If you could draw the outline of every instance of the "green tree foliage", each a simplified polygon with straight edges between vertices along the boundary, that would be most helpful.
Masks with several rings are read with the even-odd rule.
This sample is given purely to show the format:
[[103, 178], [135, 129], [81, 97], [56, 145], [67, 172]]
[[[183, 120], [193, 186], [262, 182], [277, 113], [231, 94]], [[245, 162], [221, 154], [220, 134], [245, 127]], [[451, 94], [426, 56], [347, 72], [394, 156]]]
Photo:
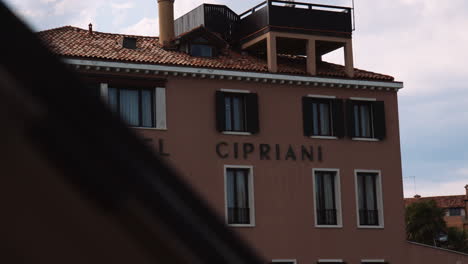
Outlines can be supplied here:
[[447, 248], [453, 250], [468, 253], [468, 233], [460, 229], [453, 227], [450, 228], [448, 228], [447, 235]]
[[[443, 247], [452, 250], [468, 253], [468, 233], [460, 229], [452, 227], [448, 229], [444, 220], [445, 213], [444, 209], [438, 207], [435, 201], [431, 200], [429, 201], [424, 201], [413, 203], [406, 208], [406, 228], [408, 240], [424, 244]], [[441, 237], [447, 238], [441, 241]]]
[[418, 202], [410, 205], [406, 208], [406, 224], [407, 238], [411, 241], [436, 246], [441, 234], [445, 233], [447, 229], [444, 219], [445, 211], [437, 206], [436, 202], [432, 200], [429, 201]]

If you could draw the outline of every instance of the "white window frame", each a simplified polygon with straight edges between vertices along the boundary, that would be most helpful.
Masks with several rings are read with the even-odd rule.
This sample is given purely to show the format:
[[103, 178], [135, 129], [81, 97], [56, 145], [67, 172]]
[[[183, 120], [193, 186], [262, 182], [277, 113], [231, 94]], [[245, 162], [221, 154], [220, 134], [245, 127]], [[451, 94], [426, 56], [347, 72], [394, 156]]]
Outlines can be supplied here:
[[232, 89], [231, 89], [220, 89], [221, 92], [232, 93], [251, 93], [251, 91], [249, 90]]
[[[307, 97], [321, 99], [334, 99], [338, 98], [336, 96], [324, 95], [308, 94]], [[313, 135], [309, 137], [313, 139], [335, 140], [336, 140], [339, 138], [335, 136], [315, 136]], [[329, 120], [333, 122], [333, 117]], [[331, 105], [330, 107], [332, 107]]]
[[374, 102], [378, 100], [375, 98], [359, 97], [351, 97], [348, 99], [358, 101], [374, 101]]
[[276, 259], [271, 261], [272, 263], [285, 262], [292, 262], [293, 264], [297, 264], [297, 260], [295, 259]]
[[[350, 97], [349, 100], [360, 101], [375, 102], [378, 100], [375, 98], [357, 97]], [[377, 142], [381, 141], [380, 140], [374, 137], [375, 138], [369, 138], [353, 137], [352, 140], [357, 141]], [[374, 114], [372, 110], [371, 115], [371, 119], [372, 131], [374, 131], [374, 125], [373, 118]]]
[[249, 132], [243, 132], [227, 131], [223, 131], [222, 134], [227, 135], [245, 136], [248, 136], [253, 134]]
[[361, 260], [361, 263], [385, 263], [387, 262], [383, 259], [365, 259]]
[[[384, 206], [382, 182], [382, 175], [381, 170], [375, 170], [356, 169], [354, 172], [355, 195], [356, 203], [356, 211], [357, 227], [361, 229], [384, 229], [385, 225], [384, 220]], [[379, 213], [378, 215], [379, 219], [379, 226], [366, 226], [360, 225], [359, 207], [358, 186], [358, 173], [373, 173], [377, 174], [376, 187], [377, 204]]]
[[[154, 111], [155, 117], [155, 127], [132, 127], [130, 128], [149, 130], [167, 130], [167, 121], [166, 92], [166, 88], [160, 87], [154, 88], [154, 93], [155, 99], [154, 97], [155, 107]], [[108, 93], [109, 85], [106, 83], [100, 83], [100, 92], [103, 100], [107, 105], [108, 99]]]
[[[227, 225], [231, 227], [255, 227], [255, 213], [254, 190], [254, 172], [253, 174], [254, 167], [250, 165], [224, 165], [224, 198], [225, 216], [225, 220]], [[233, 169], [249, 169], [248, 180], [249, 203], [250, 213], [250, 224], [229, 224], [227, 196], [227, 170], [232, 168]]]
[[318, 263], [338, 263], [336, 262], [341, 263], [339, 262], [343, 263], [345, 262], [341, 259], [320, 259], [319, 258]]
[[[340, 169], [322, 168], [312, 168], [313, 189], [313, 193], [314, 213], [315, 228], [343, 228], [342, 213], [341, 189], [341, 184]], [[320, 171], [329, 172], [336, 172], [335, 185], [335, 198], [337, 214], [337, 225], [318, 225], [317, 215], [316, 210], [317, 206], [316, 195], [316, 177], [315, 173]]]
[[[247, 132], [229, 131], [223, 131], [222, 134], [226, 135], [243, 136], [249, 136], [253, 134], [251, 132]], [[219, 91], [227, 93], [238, 93], [245, 94], [249, 94], [252, 92], [249, 90], [231, 89], [220, 89]]]
[[336, 96], [322, 95], [308, 94], [307, 97], [322, 99], [336, 99]]

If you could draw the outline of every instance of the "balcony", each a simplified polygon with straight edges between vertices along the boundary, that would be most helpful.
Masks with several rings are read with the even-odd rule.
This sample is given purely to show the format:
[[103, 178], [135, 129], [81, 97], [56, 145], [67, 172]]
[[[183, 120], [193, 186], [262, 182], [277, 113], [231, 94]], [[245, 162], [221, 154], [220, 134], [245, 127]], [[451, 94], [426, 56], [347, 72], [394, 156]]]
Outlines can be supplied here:
[[282, 1], [278, 0], [267, 0], [240, 15], [239, 36], [242, 44], [254, 38], [271, 31], [294, 33], [320, 35], [347, 38], [351, 38], [353, 28], [352, 15], [353, 9], [348, 7], [344, 7], [303, 3]]
[[327, 209], [329, 210], [323, 209], [319, 209], [316, 211], [317, 215], [317, 224], [320, 225], [337, 225], [337, 210], [333, 209]]

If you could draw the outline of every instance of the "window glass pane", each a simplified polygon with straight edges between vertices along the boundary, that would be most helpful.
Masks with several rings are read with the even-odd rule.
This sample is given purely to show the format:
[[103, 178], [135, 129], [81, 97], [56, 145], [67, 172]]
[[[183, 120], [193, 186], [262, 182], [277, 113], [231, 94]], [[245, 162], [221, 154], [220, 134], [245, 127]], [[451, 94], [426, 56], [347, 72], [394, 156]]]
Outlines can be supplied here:
[[326, 211], [327, 210], [331, 210], [335, 209], [334, 198], [334, 175], [331, 173], [325, 173], [324, 176], [324, 192], [325, 196], [324, 202]]
[[131, 90], [121, 89], [120, 92], [120, 109], [121, 117], [131, 126], [139, 126], [139, 112], [138, 91], [136, 90]]
[[354, 120], [355, 136], [357, 137], [361, 137], [360, 128], [360, 122], [359, 107], [358, 105], [354, 105]]
[[235, 196], [234, 198], [235, 188], [234, 174], [233, 170], [228, 169], [227, 172], [227, 202], [228, 208], [234, 208], [235, 206]]
[[365, 176], [366, 184], [366, 189], [365, 191], [366, 195], [366, 199], [367, 209], [370, 210], [376, 210], [375, 191], [375, 180], [374, 175], [367, 175]]
[[360, 106], [361, 114], [361, 129], [362, 133], [361, 137], [371, 137], [371, 124], [370, 113], [370, 109], [369, 105], [362, 105]]
[[461, 208], [449, 208], [449, 216], [460, 216], [462, 215], [462, 211]]
[[240, 208], [249, 208], [248, 203], [247, 176], [244, 170], [237, 170], [236, 180], [237, 180], [236, 188], [237, 192], [237, 206]]
[[212, 47], [207, 45], [197, 44], [192, 44], [191, 47], [191, 54], [192, 56], [207, 57], [212, 57]]
[[317, 103], [313, 103], [312, 105], [313, 117], [313, 135], [320, 135], [319, 132], [319, 120], [318, 105]]
[[316, 205], [317, 207], [316, 212], [317, 224], [322, 225], [337, 225], [337, 214], [335, 200], [335, 182], [336, 172], [316, 172], [315, 176], [316, 196]]
[[115, 111], [117, 110], [117, 99], [118, 101], [117, 93], [117, 89], [113, 88], [108, 88], [108, 103], [112, 110]]
[[248, 178], [249, 170], [243, 169], [227, 169], [227, 195], [228, 217], [228, 223], [233, 224], [250, 224], [250, 212], [248, 188], [249, 188]]
[[365, 181], [364, 176], [360, 175], [358, 175], [358, 196], [359, 210], [363, 210], [366, 209], [365, 202]]
[[321, 131], [321, 135], [324, 136], [329, 136], [331, 135], [330, 130], [330, 108], [329, 104], [322, 103], [321, 105], [320, 103], [320, 111]]
[[227, 96], [225, 98], [225, 119], [226, 125], [225, 127], [227, 131], [231, 131], [233, 130], [232, 123], [232, 112], [231, 97]]
[[366, 173], [358, 174], [358, 189], [359, 211], [359, 217], [361, 225], [379, 225], [379, 215], [377, 201], [377, 192], [376, 188], [377, 178], [377, 174]]
[[234, 131], [244, 131], [244, 101], [242, 97], [233, 97], [233, 108], [232, 106], [233, 114], [233, 125]]
[[323, 178], [323, 174], [319, 172], [316, 172], [315, 178], [316, 182], [315, 181], [316, 191], [316, 205], [318, 210], [323, 210], [324, 208], [324, 201]]
[[141, 91], [142, 99], [141, 97], [142, 107], [142, 126], [145, 127], [153, 127], [153, 120], [154, 108], [152, 105], [152, 92], [148, 90], [143, 90]]

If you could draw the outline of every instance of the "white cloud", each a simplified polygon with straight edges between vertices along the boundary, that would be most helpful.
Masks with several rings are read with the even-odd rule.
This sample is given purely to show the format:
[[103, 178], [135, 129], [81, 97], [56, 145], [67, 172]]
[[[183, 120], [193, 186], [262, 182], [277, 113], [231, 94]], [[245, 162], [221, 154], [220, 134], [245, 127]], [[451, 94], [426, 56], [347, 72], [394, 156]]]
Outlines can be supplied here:
[[456, 174], [460, 176], [466, 177], [467, 185], [468, 183], [468, 167], [466, 168], [460, 168], [455, 171]]
[[[457, 195], [462, 195], [466, 193], [464, 187], [468, 183], [468, 179], [463, 180], [457, 180], [440, 182], [432, 181], [426, 181], [416, 182], [417, 186], [416, 190], [417, 194], [418, 194], [424, 197], [431, 196]], [[408, 182], [405, 189], [405, 197], [412, 197], [415, 195], [414, 192], [413, 184]]]
[[129, 9], [134, 8], [134, 4], [131, 2], [127, 2], [123, 3], [111, 3], [111, 7], [114, 9]]
[[113, 25], [118, 26], [123, 25], [126, 20], [127, 19], [129, 14], [128, 10], [133, 8], [134, 4], [130, 2], [127, 2], [123, 3], [112, 3], [110, 4], [111, 8], [111, 12], [113, 17]]
[[157, 19], [155, 18], [143, 18], [143, 19], [136, 23], [136, 24], [123, 28], [120, 32], [120, 33], [132, 35], [151, 36], [158, 36], [159, 32], [159, 23]]

